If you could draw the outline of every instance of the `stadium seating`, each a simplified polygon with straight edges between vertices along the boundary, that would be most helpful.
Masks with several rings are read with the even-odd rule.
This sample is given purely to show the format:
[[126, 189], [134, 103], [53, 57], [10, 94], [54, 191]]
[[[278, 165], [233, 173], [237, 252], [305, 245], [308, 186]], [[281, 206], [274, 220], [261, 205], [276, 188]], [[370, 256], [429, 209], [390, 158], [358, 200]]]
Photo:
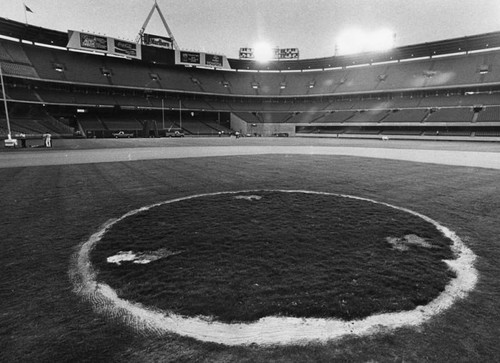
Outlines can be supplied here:
[[122, 130], [126, 131], [135, 130], [143, 130], [143, 125], [139, 121], [127, 114], [120, 115], [115, 115], [107, 117], [101, 117], [101, 122], [105, 125], [106, 129], [113, 131], [118, 131]]
[[499, 122], [500, 120], [500, 107], [496, 106], [488, 106], [490, 107], [486, 107], [479, 112], [476, 122]]
[[[5, 62], [6, 73], [58, 81], [66, 81], [83, 84], [109, 85], [147, 89], [226, 95], [255, 96], [295, 96], [349, 94], [364, 92], [404, 90], [421, 88], [450, 87], [463, 85], [496, 82], [500, 81], [500, 73], [491, 65], [500, 60], [500, 56], [497, 52], [486, 55], [480, 53], [415, 61], [400, 62], [378, 65], [371, 65], [331, 70], [303, 72], [228, 72], [170, 66], [149, 65], [135, 60], [128, 60], [53, 49], [2, 40], [1, 44], [5, 52], [2, 58]], [[481, 66], [488, 66], [489, 71], [484, 74], [480, 72]]]
[[302, 112], [298, 113], [295, 113], [288, 121], [288, 122], [295, 123], [311, 123], [322, 120], [325, 114], [326, 113], [314, 112]]
[[100, 119], [99, 119], [97, 115], [91, 114], [80, 114], [78, 118], [78, 121], [82, 128], [86, 131], [102, 131], [107, 130], [107, 129]]
[[[32, 105], [28, 107], [20, 107], [19, 105], [15, 105], [9, 114], [9, 118], [11, 129], [11, 131], [14, 135], [20, 133], [26, 134], [29, 137], [37, 137], [44, 133], [50, 133], [56, 137], [72, 137], [74, 134], [74, 128], [68, 126], [48, 114], [48, 113], [42, 106]], [[4, 136], [8, 134], [6, 120], [4, 113], [0, 111], [0, 135]]]
[[346, 121], [352, 118], [357, 113], [353, 111], [336, 111], [325, 115], [321, 120], [321, 122], [330, 123], [335, 123], [339, 122], [341, 123]]
[[422, 122], [428, 114], [428, 110], [424, 109], [396, 109], [391, 112], [382, 120], [386, 123], [391, 122]]
[[7, 86], [6, 89], [6, 93], [9, 99], [13, 101], [37, 102], [39, 102], [40, 101], [32, 90], [24, 85], [19, 85], [21, 86]]
[[383, 120], [388, 114], [388, 110], [383, 110], [378, 109], [374, 110], [362, 110], [358, 112], [355, 113], [352, 117], [348, 119], [348, 122], [379, 122]]
[[[6, 91], [9, 101], [23, 105], [33, 104], [72, 107], [73, 116], [78, 108], [84, 108], [88, 113], [77, 114], [78, 121], [83, 130], [105, 132], [116, 130], [142, 130], [145, 121], [163, 122], [159, 111], [174, 112], [183, 111], [183, 127], [189, 135], [211, 135], [226, 127], [213, 120], [212, 112], [228, 112], [248, 123], [297, 124], [296, 132], [310, 134], [419, 135], [460, 136], [497, 135], [496, 129], [484, 129], [483, 123], [500, 128], [500, 69], [495, 65], [500, 64], [500, 51], [495, 50], [428, 57], [421, 59], [400, 59], [378, 64], [352, 64], [330, 69], [307, 69], [288, 71], [213, 70], [134, 60], [71, 51], [0, 39], [0, 60], [6, 79]], [[14, 116], [13, 126], [20, 130], [35, 132], [50, 130], [63, 134], [72, 130], [60, 126], [56, 118]], [[168, 124], [177, 123], [177, 115], [169, 113], [166, 118]], [[151, 114], [140, 114], [144, 110], [156, 111]], [[120, 114], [112, 113], [114, 109], [122, 109]], [[433, 123], [436, 128], [424, 128]], [[205, 112], [206, 117], [200, 116], [199, 112]]]
[[[182, 123], [182, 129], [193, 135], [217, 135], [219, 130], [212, 127], [202, 122], [195, 120], [183, 120]], [[179, 122], [178, 125], [180, 126]]]
[[441, 108], [443, 109], [431, 110], [434, 112], [430, 112], [428, 116], [425, 120], [427, 122], [471, 122], [474, 115], [473, 109], [469, 108]]

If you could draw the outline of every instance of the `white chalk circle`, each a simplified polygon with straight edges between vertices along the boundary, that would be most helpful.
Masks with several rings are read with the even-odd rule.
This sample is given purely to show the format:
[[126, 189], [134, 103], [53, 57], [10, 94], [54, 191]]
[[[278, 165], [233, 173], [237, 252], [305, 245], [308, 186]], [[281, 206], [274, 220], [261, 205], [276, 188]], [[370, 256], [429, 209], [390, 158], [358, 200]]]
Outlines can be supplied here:
[[[271, 345], [304, 344], [312, 342], [325, 342], [349, 335], [365, 336], [382, 331], [388, 332], [401, 327], [419, 325], [452, 306], [457, 300], [465, 298], [474, 288], [478, 279], [478, 273], [474, 266], [476, 256], [461, 240], [455, 233], [429, 217], [408, 209], [365, 198], [341, 194], [300, 190], [242, 190], [244, 191], [200, 194], [166, 201], [131, 211], [119, 218], [107, 222], [85, 242], [80, 245], [72, 260], [69, 273], [76, 293], [91, 303], [95, 311], [114, 317], [118, 317], [137, 330], [143, 330], [157, 334], [169, 334], [173, 333], [203, 341], [232, 345], [245, 345], [252, 344]], [[97, 281], [96, 274], [90, 260], [90, 252], [112, 226], [123, 219], [162, 205], [202, 197], [222, 195], [235, 195], [253, 193], [252, 198], [248, 198], [250, 203], [259, 200], [253, 197], [261, 192], [303, 193], [347, 198], [374, 203], [412, 214], [434, 225], [436, 229], [453, 242], [451, 248], [456, 258], [452, 260], [443, 260], [455, 275], [441, 293], [429, 303], [411, 310], [391, 313], [381, 313], [358, 320], [347, 321], [331, 318], [265, 317], [251, 323], [224, 323], [201, 317], [186, 317], [122, 299], [116, 293], [109, 285]], [[411, 241], [411, 236], [406, 238]]]

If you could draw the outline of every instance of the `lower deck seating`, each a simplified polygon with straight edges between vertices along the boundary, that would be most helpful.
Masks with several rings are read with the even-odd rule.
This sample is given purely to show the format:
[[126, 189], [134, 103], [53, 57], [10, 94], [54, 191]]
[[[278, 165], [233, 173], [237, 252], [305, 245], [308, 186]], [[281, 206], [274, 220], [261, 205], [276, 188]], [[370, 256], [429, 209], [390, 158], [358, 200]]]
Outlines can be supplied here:
[[325, 115], [321, 120], [321, 122], [329, 123], [344, 122], [348, 120], [354, 116], [356, 112], [352, 111], [335, 111]]
[[196, 135], [217, 135], [219, 131], [199, 121], [192, 121], [188, 120], [186, 121], [182, 121], [182, 129], [186, 130], [189, 134]]
[[358, 112], [357, 112], [347, 121], [352, 122], [379, 122], [383, 120], [388, 115], [388, 111], [386, 110], [369, 110], [363, 111], [365, 110]]
[[119, 118], [109, 118], [101, 117], [101, 120], [104, 124], [108, 130], [116, 131], [125, 130], [123, 131], [134, 130], [142, 130], [143, 126], [140, 122], [135, 119], [129, 117]]
[[78, 121], [83, 129], [86, 131], [102, 131], [107, 129], [104, 125], [96, 115], [88, 114], [83, 114], [78, 117]]
[[[73, 130], [70, 128], [63, 125], [58, 125], [55, 123], [51, 123], [46, 120], [36, 120], [23, 118], [9, 117], [11, 132], [15, 134], [16, 133], [23, 133], [27, 135], [50, 133], [53, 135], [73, 134]], [[0, 128], [5, 130], [5, 136], [7, 133], [7, 126], [6, 119], [2, 118], [0, 121]]]
[[264, 123], [283, 123], [288, 121], [292, 118], [293, 114], [289, 112], [259, 112], [258, 114], [257, 112], [257, 117]]
[[469, 107], [464, 108], [444, 108], [431, 111], [429, 115], [425, 121], [428, 122], [471, 122], [473, 118], [474, 114], [473, 109]]
[[39, 100], [35, 95], [32, 90], [27, 87], [21, 87], [23, 86], [19, 87], [6, 87], [6, 92], [8, 99], [12, 100], [21, 101], [35, 102], [39, 102]]
[[424, 109], [399, 109], [391, 111], [383, 121], [386, 122], [422, 122], [428, 113], [428, 110]]
[[313, 112], [301, 112], [293, 115], [291, 119], [288, 120], [288, 122], [295, 123], [304, 123], [321, 122], [325, 115], [325, 113]]
[[383, 135], [420, 135], [424, 132], [422, 130], [418, 130], [399, 129], [395, 130], [384, 130], [380, 133]]
[[496, 131], [497, 130], [493, 131], [477, 131], [475, 132], [475, 136], [482, 137], [500, 137], [500, 130]]
[[230, 131], [230, 129], [222, 125], [219, 122], [209, 121], [208, 122], [204, 122], [206, 125], [213, 129], [217, 131], [217, 132], [222, 131], [226, 133]]
[[496, 106], [489, 106], [484, 108], [479, 112], [477, 120], [479, 122], [500, 122], [500, 107]]

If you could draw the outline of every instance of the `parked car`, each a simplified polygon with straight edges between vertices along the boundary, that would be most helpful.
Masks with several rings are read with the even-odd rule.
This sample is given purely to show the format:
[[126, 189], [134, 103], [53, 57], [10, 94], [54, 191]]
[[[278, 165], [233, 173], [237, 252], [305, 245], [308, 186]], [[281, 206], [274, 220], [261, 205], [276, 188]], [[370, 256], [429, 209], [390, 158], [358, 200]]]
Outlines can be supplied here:
[[177, 130], [175, 131], [166, 131], [165, 137], [183, 137], [186, 135], [182, 132]]
[[120, 131], [116, 133], [111, 134], [116, 138], [130, 138], [134, 136], [134, 134], [132, 133], [125, 133], [124, 131]]

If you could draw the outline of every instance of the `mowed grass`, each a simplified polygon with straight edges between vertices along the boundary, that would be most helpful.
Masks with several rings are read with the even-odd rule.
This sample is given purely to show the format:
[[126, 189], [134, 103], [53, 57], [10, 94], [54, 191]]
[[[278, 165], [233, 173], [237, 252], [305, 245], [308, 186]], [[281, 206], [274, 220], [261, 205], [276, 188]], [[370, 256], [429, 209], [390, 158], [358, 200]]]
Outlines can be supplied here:
[[[195, 316], [199, 315], [226, 322], [251, 322], [267, 316], [359, 319], [378, 313], [411, 310], [436, 298], [453, 275], [442, 260], [454, 258], [450, 248], [451, 241], [440, 234], [433, 225], [416, 216], [387, 206], [366, 201], [328, 195], [271, 191], [256, 191], [247, 193], [211, 195], [166, 204], [126, 218], [113, 226], [92, 253], [99, 280], [115, 288], [121, 298], [182, 315]], [[125, 261], [120, 265], [107, 262], [107, 258], [123, 251], [145, 252], [164, 249], [181, 253], [143, 265]], [[395, 250], [386, 238], [402, 238], [407, 234], [418, 235], [433, 247], [410, 246], [408, 251]]]
[[[177, 362], [303, 362], [307, 361], [394, 362], [494, 362], [499, 360], [500, 312], [500, 255], [499, 234], [500, 196], [498, 192], [500, 171], [492, 170], [348, 157], [293, 155], [250, 156], [148, 161], [45, 167], [0, 169], [0, 188], [2, 194], [0, 308], [0, 361], [10, 362], [99, 361], [141, 362], [148, 361]], [[467, 299], [458, 302], [449, 310], [418, 328], [408, 328], [366, 338], [352, 337], [324, 344], [283, 347], [232, 347], [203, 343], [176, 336], [140, 335], [122, 322], [95, 313], [88, 302], [82, 301], [73, 293], [68, 271], [71, 259], [79, 244], [83, 242], [105, 222], [135, 209], [161, 201], [201, 193], [242, 190], [243, 189], [303, 189], [357, 195], [405, 207], [429, 216], [455, 231], [478, 256], [479, 284]], [[433, 142], [416, 148], [433, 148]]]

